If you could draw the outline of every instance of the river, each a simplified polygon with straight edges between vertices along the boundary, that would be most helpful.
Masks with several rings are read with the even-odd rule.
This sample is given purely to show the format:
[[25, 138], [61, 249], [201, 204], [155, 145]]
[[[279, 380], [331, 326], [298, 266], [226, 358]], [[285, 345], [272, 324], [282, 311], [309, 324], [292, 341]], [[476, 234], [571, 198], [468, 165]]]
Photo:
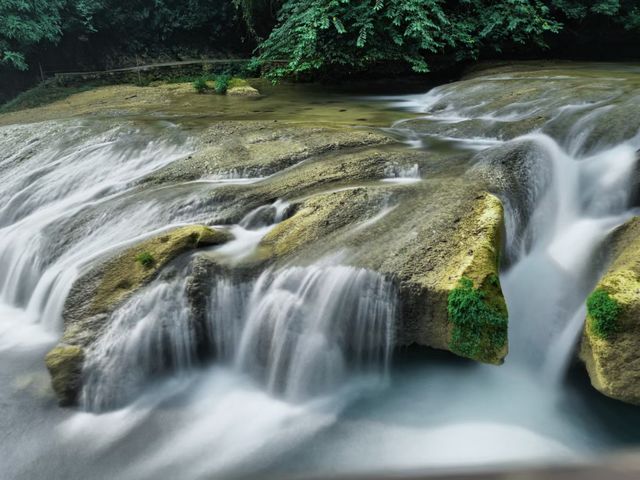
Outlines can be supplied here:
[[[601, 246], [609, 233], [638, 212], [634, 180], [640, 136], [637, 113], [640, 109], [640, 67], [594, 64], [538, 71], [534, 68], [489, 71], [415, 95], [338, 99], [393, 111], [395, 117], [410, 117], [382, 128], [412, 151], [453, 153], [470, 173], [502, 148], [524, 145], [528, 158], [524, 195], [501, 195], [506, 208], [506, 243], [501, 280], [510, 316], [510, 354], [502, 367], [471, 363], [446, 354], [413, 347], [393, 350], [395, 320], [400, 314], [395, 287], [384, 275], [348, 264], [341, 248], [310, 264], [268, 269], [253, 278], [215, 278], [209, 300], [218, 361], [203, 365], [195, 360], [196, 339], [190, 325], [184, 270], [157, 279], [118, 308], [105, 332], [88, 352], [83, 373], [85, 379], [78, 408], [58, 408], [42, 358], [61, 337], [64, 303], [76, 279], [105, 255], [176, 226], [206, 222], [221, 211], [218, 203], [202, 201], [203, 194], [221, 186], [261, 184], [264, 178], [239, 175], [140, 188], [140, 180], [194, 153], [193, 126], [179, 118], [79, 118], [0, 127], [0, 391], [0, 477], [10, 479], [284, 478], [353, 473], [456, 471], [584, 461], [640, 443], [640, 410], [602, 397], [589, 387], [585, 372], [572, 362], [585, 314], [584, 302], [606, 265]], [[220, 258], [238, 260], [287, 214], [288, 199], [272, 199], [229, 227], [237, 239], [215, 251]], [[386, 173], [402, 189], [426, 175], [417, 165]], [[158, 364], [169, 361], [170, 375], [153, 376]]]

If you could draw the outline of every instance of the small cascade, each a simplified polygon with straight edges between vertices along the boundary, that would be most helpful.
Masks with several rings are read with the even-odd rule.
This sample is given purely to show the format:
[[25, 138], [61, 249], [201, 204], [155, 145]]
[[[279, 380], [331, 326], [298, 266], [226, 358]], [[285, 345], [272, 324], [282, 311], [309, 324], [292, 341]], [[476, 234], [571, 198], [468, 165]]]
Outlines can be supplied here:
[[226, 261], [230, 260], [235, 261], [244, 259], [252, 254], [264, 236], [277, 224], [284, 220], [287, 216], [290, 210], [290, 204], [278, 198], [274, 203], [258, 207], [247, 214], [237, 225], [233, 225], [230, 230], [234, 237], [234, 240], [219, 248], [218, 252], [226, 257]]
[[393, 332], [396, 313], [395, 290], [385, 278], [372, 271], [345, 266], [320, 264], [307, 267], [290, 267], [277, 272], [264, 272], [257, 281], [248, 303], [245, 320], [234, 357], [235, 367], [265, 381], [269, 390], [282, 393], [287, 399], [300, 400], [334, 390], [349, 378], [352, 373], [383, 375], [387, 369], [393, 343]]
[[[515, 73], [482, 76], [434, 88], [426, 94], [393, 98], [396, 105], [418, 114], [415, 118], [396, 122], [390, 130], [413, 146], [467, 153], [473, 175], [483, 175], [491, 185], [497, 172], [504, 176], [496, 190], [505, 205], [507, 244], [501, 279], [510, 315], [509, 340], [511, 349], [506, 363], [555, 381], [562, 378], [573, 354], [585, 316], [585, 299], [594, 286], [603, 268], [600, 249], [609, 234], [636, 213], [631, 207], [640, 143], [637, 116], [628, 116], [628, 122], [621, 121], [639, 100], [633, 84], [625, 81], [612, 82], [607, 89], [596, 89], [585, 99], [582, 75], [536, 75], [530, 72], [522, 75]], [[517, 93], [518, 101], [505, 101], [506, 91]], [[625, 105], [613, 100], [623, 96], [629, 100]], [[516, 90], [526, 82], [527, 91]]]
[[80, 402], [86, 411], [100, 411], [121, 407], [141, 392], [149, 378], [168, 371], [180, 373], [189, 370], [197, 360], [197, 346], [196, 329], [186, 297], [184, 277], [166, 281], [162, 280], [156, 282], [128, 301], [114, 312], [108, 322], [108, 326], [98, 341], [94, 343], [87, 353], [83, 372], [84, 382]]
[[595, 283], [599, 269], [593, 260], [597, 258], [596, 250], [609, 233], [632, 215], [628, 207], [633, 186], [632, 181], [636, 160], [635, 149], [630, 145], [619, 145], [586, 157], [572, 156], [547, 135], [533, 134], [521, 138], [533, 144], [538, 152], [552, 163], [551, 183], [536, 204], [530, 206], [531, 212], [526, 234], [529, 242], [519, 255], [519, 259], [503, 276], [503, 285], [512, 320], [510, 332], [511, 360], [523, 362], [531, 368], [552, 372], [545, 376], [555, 378], [562, 375], [554, 371], [566, 369], [584, 314], [584, 300]]
[[204, 340], [209, 343], [218, 362], [252, 378], [272, 393], [291, 401], [302, 401], [333, 392], [356, 375], [372, 376], [377, 379], [385, 378], [391, 354], [396, 316], [395, 290], [390, 282], [377, 273], [364, 269], [338, 265], [326, 261], [307, 267], [292, 267], [262, 273], [256, 281], [235, 282], [228, 278], [216, 278], [209, 297], [207, 325], [198, 325], [189, 308], [184, 279], [158, 280], [135, 296], [112, 314], [108, 328], [89, 350], [83, 374], [85, 381], [81, 397], [83, 407], [90, 411], [101, 411], [119, 407], [134, 398], [149, 381], [165, 372], [187, 372], [201, 361], [199, 346]]
[[415, 164], [406, 166], [395, 164], [390, 164], [386, 166], [384, 171], [385, 177], [383, 181], [387, 182], [406, 183], [412, 183], [420, 180], [420, 172], [419, 165]]
[[[193, 213], [184, 210], [185, 198], [171, 209], [152, 198], [142, 199], [128, 198], [138, 180], [187, 154], [190, 146], [175, 128], [163, 126], [164, 137], [158, 140], [153, 133], [135, 128], [125, 123], [115, 127], [110, 124], [73, 122], [1, 128], [2, 139], [21, 138], [24, 143], [6, 145], [6, 159], [2, 160], [3, 188], [0, 194], [0, 303], [29, 311], [31, 317], [39, 319], [51, 331], [59, 330], [63, 304], [68, 292], [81, 270], [104, 253], [136, 238], [185, 219]], [[64, 135], [60, 135], [59, 128], [64, 128]], [[175, 201], [170, 195], [165, 201]]]

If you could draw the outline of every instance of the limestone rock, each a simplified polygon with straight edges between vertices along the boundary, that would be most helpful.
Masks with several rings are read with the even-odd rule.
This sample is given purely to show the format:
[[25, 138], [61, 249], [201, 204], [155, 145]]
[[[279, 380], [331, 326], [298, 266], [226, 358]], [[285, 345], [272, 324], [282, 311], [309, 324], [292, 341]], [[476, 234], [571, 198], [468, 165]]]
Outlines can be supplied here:
[[45, 362], [51, 376], [52, 387], [58, 398], [60, 406], [69, 406], [75, 404], [77, 392], [81, 385], [81, 380], [82, 366], [84, 359], [84, 351], [81, 347], [77, 346], [61, 344], [57, 346], [48, 353], [45, 358]]
[[[299, 205], [294, 215], [278, 225], [266, 235], [261, 244], [261, 251], [264, 256], [280, 258], [283, 263], [296, 260], [302, 262], [305, 256], [328, 254], [339, 245], [359, 252], [346, 257], [350, 263], [375, 270], [398, 282], [402, 306], [402, 319], [396, 336], [398, 345], [417, 344], [446, 350], [481, 362], [501, 364], [507, 353], [507, 310], [498, 279], [499, 261], [504, 225], [502, 204], [498, 198], [489, 194], [482, 194], [470, 200], [461, 197], [462, 204], [471, 211], [453, 222], [453, 226], [428, 235], [404, 238], [402, 232], [411, 232], [412, 218], [403, 216], [400, 209], [388, 214], [387, 227], [397, 222], [403, 227], [390, 228], [379, 235], [373, 234], [367, 235], [367, 218], [374, 217], [384, 204], [384, 195], [359, 188], [312, 197]], [[478, 333], [473, 339], [474, 349], [464, 348], [458, 340], [460, 332], [449, 313], [450, 296], [459, 286], [462, 279], [468, 279], [474, 286], [474, 291], [485, 307], [500, 319], [499, 325], [489, 330], [472, 320], [463, 330]]]
[[[583, 333], [580, 354], [580, 358], [584, 361], [593, 386], [602, 393], [612, 398], [640, 406], [640, 217], [635, 217], [613, 233], [611, 240], [613, 261], [594, 291], [602, 293], [591, 302]], [[606, 318], [607, 313], [611, 314]]]

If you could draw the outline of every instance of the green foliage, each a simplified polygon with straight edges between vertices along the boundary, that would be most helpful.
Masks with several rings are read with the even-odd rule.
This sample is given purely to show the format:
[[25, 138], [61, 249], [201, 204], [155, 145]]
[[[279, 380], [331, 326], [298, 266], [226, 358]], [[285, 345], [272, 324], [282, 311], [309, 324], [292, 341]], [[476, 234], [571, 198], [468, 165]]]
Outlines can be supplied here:
[[246, 25], [251, 33], [256, 37], [261, 38], [264, 34], [268, 34], [274, 26], [276, 19], [276, 15], [282, 4], [282, 0], [232, 0], [233, 4], [240, 12]]
[[25, 71], [28, 67], [26, 56], [39, 42], [56, 42], [60, 38], [62, 31], [61, 9], [64, 4], [64, 0], [0, 0], [0, 65], [8, 66]]
[[[29, 57], [36, 54], [39, 46], [55, 44], [65, 37], [75, 39], [84, 38], [83, 43], [93, 37], [92, 47], [104, 46], [124, 52], [143, 53], [177, 41], [184, 43], [193, 37], [198, 38], [202, 47], [209, 40], [219, 39], [229, 35], [236, 26], [236, 10], [231, 0], [133, 0], [124, 2], [120, 0], [0, 0], [0, 66], [26, 70], [29, 66]], [[239, 42], [239, 35], [234, 38]]]
[[481, 49], [499, 50], [508, 45], [530, 43], [543, 46], [545, 32], [558, 32], [561, 25], [550, 16], [549, 8], [539, 0], [463, 0], [447, 2], [440, 0], [286, 0], [280, 12], [279, 23], [266, 41], [261, 44], [259, 58], [264, 64], [279, 63], [269, 74], [274, 77], [335, 69], [362, 70], [382, 62], [406, 62], [417, 72], [429, 71], [427, 57], [435, 55], [454, 55], [458, 60], [477, 57]]
[[216, 94], [223, 95], [227, 92], [231, 78], [229, 75], [220, 75], [215, 78], [214, 84], [214, 90]]
[[617, 332], [619, 327], [618, 322], [618, 317], [621, 311], [621, 305], [603, 289], [597, 289], [587, 298], [587, 308], [588, 314], [591, 320], [589, 324], [592, 333], [596, 336], [603, 339], [609, 339]]
[[203, 94], [210, 90], [209, 82], [213, 82], [214, 86], [213, 87], [214, 92], [219, 95], [225, 95], [233, 79], [229, 74], [222, 74], [220, 75], [204, 75], [197, 78], [193, 81], [193, 86], [197, 93]]
[[637, 43], [640, 26], [640, 6], [636, 0], [243, 0], [82, 0], [0, 0], [0, 67], [26, 69], [54, 45], [62, 41], [58, 51], [84, 52], [89, 44], [97, 59], [113, 53], [118, 57], [136, 55], [152, 56], [156, 51], [197, 52], [210, 47], [233, 49], [245, 42], [252, 42], [247, 30], [257, 39], [256, 61], [251, 66], [251, 72], [263, 72], [275, 79], [286, 76], [324, 76], [365, 71], [381, 65], [407, 65], [417, 72], [427, 72], [436, 59], [446, 59], [449, 64], [502, 52], [511, 55], [538, 51], [553, 41], [561, 30], [568, 32], [562, 39], [577, 38], [581, 46], [599, 45], [602, 40], [622, 36], [631, 44]]
[[143, 267], [147, 268], [151, 268], [155, 263], [155, 259], [151, 253], [147, 251], [141, 253], [136, 256], [136, 261], [140, 263]]
[[499, 361], [499, 356], [507, 341], [507, 326], [508, 322], [505, 307], [498, 302], [489, 302], [489, 292], [474, 288], [473, 282], [469, 278], [463, 277], [456, 288], [451, 291], [448, 297], [448, 317], [453, 326], [449, 346], [451, 351], [465, 357], [492, 363]]
[[200, 94], [204, 94], [209, 88], [207, 84], [207, 78], [203, 76], [196, 78], [193, 82], [193, 86], [196, 92]]

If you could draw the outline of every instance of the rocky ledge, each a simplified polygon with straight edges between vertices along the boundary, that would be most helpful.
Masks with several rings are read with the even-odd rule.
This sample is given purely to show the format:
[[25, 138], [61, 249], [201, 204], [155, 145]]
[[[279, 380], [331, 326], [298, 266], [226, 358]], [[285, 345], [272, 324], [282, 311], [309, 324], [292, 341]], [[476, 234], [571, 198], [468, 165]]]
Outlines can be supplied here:
[[91, 345], [104, 329], [110, 318], [111, 313], [128, 298], [158, 275], [163, 268], [181, 254], [202, 247], [222, 244], [231, 238], [228, 233], [214, 230], [203, 226], [187, 226], [172, 230], [142, 242], [110, 258], [93, 268], [77, 280], [66, 302], [64, 315], [65, 329], [61, 342], [46, 355], [45, 362], [52, 378], [52, 385], [61, 405], [72, 405], [76, 402], [78, 393], [82, 380], [82, 366], [85, 355], [85, 349]]
[[[444, 350], [482, 363], [501, 364], [507, 353], [507, 311], [498, 276], [504, 226], [502, 202], [489, 192], [491, 185], [480, 175], [468, 173], [471, 153], [431, 153], [409, 150], [378, 130], [268, 121], [232, 121], [213, 123], [195, 135], [196, 152], [147, 177], [137, 187], [140, 192], [161, 188], [188, 188], [197, 179], [213, 180], [210, 189], [196, 190], [200, 196], [193, 205], [211, 212], [206, 224], [219, 226], [215, 230], [201, 226], [179, 228], [141, 243], [102, 262], [76, 282], [64, 308], [65, 333], [60, 343], [45, 358], [61, 405], [74, 405], [83, 381], [82, 367], [87, 349], [104, 332], [116, 307], [157, 276], [170, 274], [170, 266], [181, 254], [202, 246], [219, 246], [230, 239], [227, 229], [277, 201], [288, 204], [284, 218], [280, 218], [243, 262], [222, 263], [216, 249], [188, 257], [192, 278], [188, 283], [192, 310], [197, 318], [199, 304], [210, 289], [210, 273], [254, 277], [266, 268], [279, 268], [290, 265], [307, 265], [328, 255], [340, 254], [342, 263], [379, 272], [398, 286], [400, 313], [395, 336], [397, 345], [416, 344]], [[239, 176], [255, 178], [250, 182], [215, 184], [215, 178], [231, 179]]]

